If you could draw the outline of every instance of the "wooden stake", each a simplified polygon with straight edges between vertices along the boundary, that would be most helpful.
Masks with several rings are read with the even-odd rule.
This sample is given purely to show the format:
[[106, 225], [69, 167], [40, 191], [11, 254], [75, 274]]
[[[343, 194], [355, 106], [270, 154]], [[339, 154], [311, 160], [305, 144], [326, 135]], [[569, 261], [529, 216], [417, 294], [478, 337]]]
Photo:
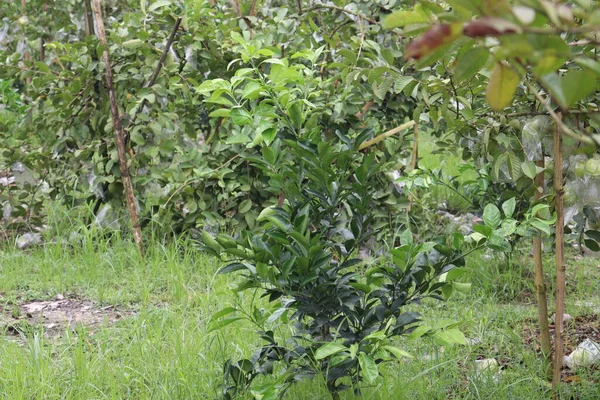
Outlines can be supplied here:
[[[534, 278], [536, 290], [538, 307], [538, 321], [540, 329], [540, 337], [541, 347], [544, 358], [551, 362], [551, 352], [552, 350], [549, 329], [549, 319], [548, 312], [547, 293], [543, 271], [542, 248], [542, 234], [540, 230], [539, 236], [533, 237]], [[534, 184], [535, 190], [534, 198], [536, 202], [542, 197], [544, 189], [544, 172], [542, 171], [536, 175]], [[541, 168], [545, 167], [544, 159], [542, 154], [542, 159], [536, 161], [536, 166]]]
[[137, 203], [135, 197], [131, 180], [128, 169], [123, 130], [121, 123], [112, 76], [111, 62], [106, 39], [105, 29], [102, 17], [100, 4], [100, 0], [93, 0], [92, 6], [95, 18], [96, 28], [100, 42], [104, 47], [103, 56], [106, 72], [106, 83], [108, 91], [114, 132], [119, 158], [120, 171], [126, 199], [131, 221], [135, 243], [136, 243], [143, 258], [145, 251], [137, 211]]
[[563, 166], [562, 151], [562, 138], [560, 125], [556, 122], [554, 133], [554, 179], [555, 201], [555, 210], [557, 217], [555, 229], [555, 252], [556, 274], [556, 294], [555, 317], [555, 338], [554, 355], [553, 378], [552, 386], [554, 391], [554, 398], [558, 399], [558, 391], [561, 381], [561, 371], [563, 363], [564, 349], [564, 340], [563, 336], [564, 330], [565, 294], [565, 274], [566, 268], [564, 262], [564, 200], [563, 179], [562, 164]]

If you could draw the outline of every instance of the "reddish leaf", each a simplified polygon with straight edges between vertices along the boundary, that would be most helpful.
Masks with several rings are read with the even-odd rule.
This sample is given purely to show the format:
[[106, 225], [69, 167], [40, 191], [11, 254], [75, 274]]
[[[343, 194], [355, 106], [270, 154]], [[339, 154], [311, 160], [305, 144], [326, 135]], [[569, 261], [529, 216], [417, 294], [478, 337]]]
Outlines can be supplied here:
[[407, 59], [413, 58], [417, 60], [431, 53], [438, 48], [454, 39], [456, 35], [453, 32], [452, 26], [448, 24], [439, 24], [433, 26], [427, 31], [419, 37], [411, 42], [407, 47], [404, 56]]
[[464, 35], [472, 37], [497, 36], [513, 33], [519, 33], [522, 29], [518, 26], [511, 22], [500, 18], [486, 17], [465, 24], [463, 31]]

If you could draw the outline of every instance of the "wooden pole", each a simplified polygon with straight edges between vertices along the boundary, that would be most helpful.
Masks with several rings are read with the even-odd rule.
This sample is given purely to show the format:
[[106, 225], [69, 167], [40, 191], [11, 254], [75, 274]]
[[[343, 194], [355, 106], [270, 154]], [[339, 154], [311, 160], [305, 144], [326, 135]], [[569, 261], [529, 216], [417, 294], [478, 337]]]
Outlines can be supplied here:
[[565, 295], [565, 274], [566, 268], [564, 262], [564, 200], [563, 179], [562, 164], [563, 166], [562, 151], [562, 138], [560, 125], [556, 122], [554, 132], [554, 179], [555, 201], [555, 210], [557, 217], [555, 229], [555, 252], [556, 274], [556, 294], [555, 317], [555, 338], [554, 355], [553, 378], [552, 386], [554, 391], [554, 398], [558, 399], [558, 391], [561, 381], [561, 371], [563, 363], [564, 349], [564, 339], [563, 335], [564, 331]]
[[137, 203], [135, 197], [131, 180], [128, 169], [123, 130], [121, 123], [112, 76], [112, 72], [110, 58], [100, 4], [100, 0], [93, 0], [92, 6], [96, 24], [96, 28], [100, 42], [104, 47], [103, 56], [102, 56], [106, 71], [106, 83], [108, 91], [114, 132], [119, 158], [120, 172], [132, 225], [134, 240], [137, 245], [143, 258], [145, 252], [137, 210]]

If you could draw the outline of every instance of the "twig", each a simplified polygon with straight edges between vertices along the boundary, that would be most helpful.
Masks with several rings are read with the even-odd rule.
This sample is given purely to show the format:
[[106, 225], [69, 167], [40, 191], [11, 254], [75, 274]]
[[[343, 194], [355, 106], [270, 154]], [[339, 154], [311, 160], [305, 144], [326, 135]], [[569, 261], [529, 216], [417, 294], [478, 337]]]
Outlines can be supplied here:
[[25, 67], [21, 67], [3, 63], [0, 63], [0, 67], [10, 68], [19, 70], [25, 72], [29, 72], [37, 74], [48, 75], [50, 75], [57, 79], [65, 81], [69, 81], [69, 79], [61, 76], [57, 74], [50, 72], [36, 70], [29, 68]]
[[570, 46], [578, 46], [595, 45], [600, 45], [600, 41], [594, 40], [580, 40], [578, 41], [574, 41], [567, 44]]
[[415, 125], [415, 121], [411, 121], [408, 122], [399, 126], [380, 135], [374, 138], [363, 143], [359, 146], [359, 150], [362, 150], [373, 145], [378, 143], [391, 136]]
[[[177, 32], [182, 19], [180, 16], [176, 21], [173, 27], [170, 35], [168, 39], [158, 64], [150, 81], [146, 86], [146, 88], [152, 87], [156, 82], [159, 74], [164, 64], [166, 58], [168, 54], [170, 48], [174, 40], [175, 35]], [[134, 123], [137, 118], [138, 112], [144, 108], [147, 103], [147, 98], [144, 98], [139, 108], [128, 125], [127, 129]]]
[[[527, 112], [519, 112], [504, 114], [503, 115], [508, 118], [527, 116], [538, 116], [542, 115], [549, 116], [550, 114], [546, 111], [529, 111]], [[590, 110], [569, 110], [568, 114], [591, 114], [600, 113], [600, 109], [594, 109]]]
[[528, 88], [532, 91], [537, 99], [544, 107], [547, 111], [549, 115], [559, 127], [561, 132], [573, 138], [574, 139], [584, 143], [597, 145], [597, 143], [590, 137], [577, 133], [563, 123], [562, 120], [552, 108], [547, 100], [543, 98], [541, 94], [537, 90], [527, 79], [523, 79], [523, 81]]
[[322, 9], [329, 9], [338, 11], [343, 12], [347, 14], [355, 16], [365, 20], [373, 24], [379, 23], [375, 20], [366, 16], [366, 15], [354, 12], [341, 7], [336, 6], [332, 5], [327, 5], [319, 4], [321, 5], [316, 5], [305, 10], [304, 9], [304, 13], [308, 13], [312, 11], [316, 11]]
[[589, 34], [594, 33], [600, 31], [600, 26], [592, 26], [590, 27], [582, 26], [580, 27], [574, 27], [566, 29], [556, 28], [532, 27], [523, 27], [522, 31], [526, 33], [541, 34], [553, 35], [566, 34]]
[[138, 246], [141, 256], [144, 257], [145, 251], [137, 210], [137, 202], [134, 194], [133, 187], [129, 173], [124, 138], [123, 128], [121, 124], [112, 75], [112, 70], [106, 37], [104, 23], [102, 17], [100, 5], [100, 0], [93, 0], [92, 6], [94, 14], [98, 36], [100, 41], [104, 48], [102, 57], [105, 65], [105, 71], [106, 84], [108, 91], [114, 133], [118, 151], [121, 179], [124, 189], [127, 204], [131, 220], [133, 233], [135, 242]]

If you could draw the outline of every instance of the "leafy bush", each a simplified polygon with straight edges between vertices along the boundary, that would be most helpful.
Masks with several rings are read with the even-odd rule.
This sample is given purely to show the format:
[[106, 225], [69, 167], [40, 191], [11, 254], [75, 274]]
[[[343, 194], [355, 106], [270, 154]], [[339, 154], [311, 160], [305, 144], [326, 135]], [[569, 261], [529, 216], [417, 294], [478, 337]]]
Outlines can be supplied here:
[[[402, 245], [392, 251], [391, 259], [368, 265], [355, 257], [357, 248], [373, 234], [373, 190], [379, 168], [373, 154], [363, 155], [357, 151], [361, 138], [348, 145], [322, 141], [317, 136], [311, 140], [275, 140], [272, 147], [263, 147], [263, 159], [253, 158], [252, 162], [264, 169], [270, 177], [271, 186], [279, 189], [285, 200], [278, 206], [266, 207], [258, 217], [259, 227], [255, 232], [245, 232], [238, 241], [229, 236], [203, 234], [206, 249], [233, 259], [220, 273], [242, 272], [243, 278], [235, 291], [253, 290], [273, 304], [268, 313], [257, 310], [244, 311], [244, 307], [229, 307], [214, 315], [211, 323], [214, 330], [240, 319], [243, 314], [259, 327], [259, 336], [267, 342], [249, 359], [225, 363], [225, 398], [234, 398], [239, 391], [251, 387], [253, 379], [262, 374], [273, 374], [275, 364], [281, 364], [283, 371], [274, 384], [260, 387], [264, 393], [283, 393], [293, 382], [319, 374], [323, 376], [332, 395], [337, 398], [339, 392], [350, 386], [358, 393], [362, 382], [372, 382], [379, 376], [379, 364], [410, 355], [393, 345], [393, 338], [413, 332], [420, 320], [417, 313], [407, 310], [407, 306], [425, 297], [441, 299], [452, 291], [451, 279], [460, 275], [458, 267], [464, 265], [459, 242], [453, 248], [437, 242], [414, 243], [408, 230], [402, 237]], [[446, 344], [465, 341], [460, 332], [450, 326], [443, 333], [427, 328], [415, 333], [433, 335]], [[279, 324], [294, 324], [293, 334], [288, 339], [275, 336]], [[292, 150], [283, 157], [281, 146], [284, 142]]]

